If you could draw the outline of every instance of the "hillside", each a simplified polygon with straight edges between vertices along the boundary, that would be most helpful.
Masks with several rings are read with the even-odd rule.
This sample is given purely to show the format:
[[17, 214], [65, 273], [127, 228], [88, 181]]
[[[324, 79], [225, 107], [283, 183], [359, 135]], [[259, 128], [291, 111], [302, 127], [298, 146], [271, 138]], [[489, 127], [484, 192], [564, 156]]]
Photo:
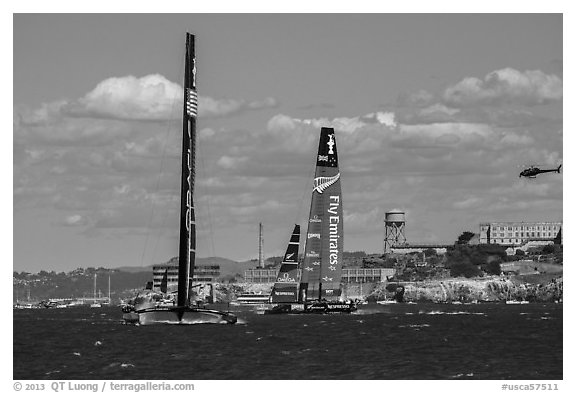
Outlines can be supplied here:
[[[205, 258], [196, 258], [196, 265], [200, 266], [205, 265], [220, 265], [221, 278], [231, 278], [237, 275], [243, 276], [243, 274], [246, 269], [255, 268], [257, 265], [257, 261], [252, 260], [252, 261], [239, 262], [224, 258], [218, 257], [209, 257]], [[116, 268], [115, 270], [130, 273], [135, 273], [152, 272], [152, 264], [147, 266], [125, 266]]]
[[[113, 269], [96, 268], [79, 268], [67, 273], [62, 272], [58, 273], [42, 271], [35, 274], [13, 272], [13, 299], [21, 301], [27, 299], [30, 295], [30, 300], [34, 302], [51, 298], [61, 298], [92, 297], [94, 290], [94, 274], [97, 274], [97, 293], [107, 297], [108, 291], [108, 277], [110, 277], [110, 288], [112, 300], [129, 296], [135, 291], [143, 289], [149, 281], [153, 280], [152, 266], [125, 266]], [[220, 265], [220, 281], [243, 278], [244, 270], [257, 266], [257, 261], [238, 262], [220, 257], [210, 257], [197, 259], [197, 265]]]

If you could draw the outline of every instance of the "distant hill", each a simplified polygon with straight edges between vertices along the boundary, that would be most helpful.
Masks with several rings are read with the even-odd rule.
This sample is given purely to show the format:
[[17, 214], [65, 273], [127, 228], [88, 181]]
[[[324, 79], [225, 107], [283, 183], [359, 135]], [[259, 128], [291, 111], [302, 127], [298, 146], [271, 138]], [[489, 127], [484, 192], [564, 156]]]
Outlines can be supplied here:
[[[250, 261], [241, 262], [219, 257], [208, 257], [206, 258], [197, 258], [196, 263], [198, 265], [219, 265], [220, 269], [221, 277], [233, 277], [239, 274], [243, 276], [244, 271], [248, 269], [254, 268], [257, 266], [258, 262], [254, 260]], [[116, 268], [115, 270], [131, 273], [137, 273], [152, 272], [152, 265], [147, 266], [125, 266]]]
[[[79, 268], [67, 273], [59, 273], [42, 271], [36, 274], [13, 272], [13, 301], [29, 298], [35, 302], [52, 298], [92, 297], [94, 290], [94, 275], [97, 274], [97, 292], [106, 297], [108, 290], [108, 277], [110, 277], [110, 285], [111, 297], [115, 301], [120, 298], [130, 298], [136, 292], [144, 288], [147, 282], [153, 280], [152, 265], [147, 266], [125, 266], [111, 269], [101, 268]], [[219, 281], [242, 280], [245, 270], [255, 268], [259, 262], [255, 260], [240, 262], [218, 257], [197, 258], [197, 265], [220, 265]]]
[[114, 270], [129, 273], [138, 273], [152, 271], [152, 266], [150, 265], [148, 266], [124, 266], [116, 268], [114, 268]]
[[229, 276], [233, 277], [239, 274], [239, 275], [243, 276], [245, 270], [249, 269], [254, 268], [258, 265], [258, 261], [251, 261], [239, 262], [223, 258], [215, 257], [208, 258], [200, 258], [197, 263], [199, 265], [220, 265], [220, 274], [221, 278]]

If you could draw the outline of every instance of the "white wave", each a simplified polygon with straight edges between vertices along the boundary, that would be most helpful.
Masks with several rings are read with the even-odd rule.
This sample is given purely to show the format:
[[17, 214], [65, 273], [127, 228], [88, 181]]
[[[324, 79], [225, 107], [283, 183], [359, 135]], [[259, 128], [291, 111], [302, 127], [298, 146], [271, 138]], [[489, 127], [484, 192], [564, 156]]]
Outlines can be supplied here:
[[421, 314], [434, 315], [479, 315], [486, 316], [486, 314], [485, 313], [475, 312], [477, 313], [471, 312], [460, 311], [452, 312], [435, 311], [432, 311], [428, 312], [421, 312]]

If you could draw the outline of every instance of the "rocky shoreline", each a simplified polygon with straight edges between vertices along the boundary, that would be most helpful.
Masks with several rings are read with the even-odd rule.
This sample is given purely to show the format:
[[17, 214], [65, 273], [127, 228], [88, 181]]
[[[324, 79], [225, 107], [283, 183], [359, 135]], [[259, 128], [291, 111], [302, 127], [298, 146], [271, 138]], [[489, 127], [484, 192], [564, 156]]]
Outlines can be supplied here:
[[[404, 300], [416, 302], [459, 302], [463, 303], [482, 302], [527, 301], [532, 302], [561, 302], [563, 294], [563, 281], [561, 277], [552, 280], [545, 284], [536, 284], [516, 281], [510, 278], [496, 277], [482, 279], [447, 279], [408, 283], [403, 283], [405, 289]], [[382, 300], [390, 297], [385, 285], [380, 284], [367, 296], [367, 300]]]
[[[563, 276], [551, 277], [539, 277], [539, 280], [533, 280], [511, 276], [492, 276], [481, 278], [449, 278], [421, 281], [398, 283], [405, 287], [404, 302], [423, 302], [448, 303], [459, 302], [463, 303], [486, 302], [503, 302], [511, 300], [535, 302], [562, 302], [563, 296]], [[363, 300], [373, 302], [391, 299], [393, 294], [386, 289], [388, 282], [380, 283], [351, 283], [343, 284], [343, 294], [345, 298]], [[257, 284], [247, 283], [225, 284], [216, 283], [214, 287], [215, 301], [225, 303], [233, 301], [242, 293], [271, 293], [272, 283]]]

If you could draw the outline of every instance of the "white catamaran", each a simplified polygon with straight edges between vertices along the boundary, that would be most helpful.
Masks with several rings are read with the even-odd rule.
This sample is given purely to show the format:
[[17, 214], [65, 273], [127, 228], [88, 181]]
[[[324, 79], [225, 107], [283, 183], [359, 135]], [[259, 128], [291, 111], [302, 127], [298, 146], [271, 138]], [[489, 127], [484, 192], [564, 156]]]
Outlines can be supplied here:
[[195, 215], [193, 198], [195, 177], [196, 121], [198, 110], [198, 99], [196, 87], [196, 67], [194, 34], [186, 33], [186, 49], [184, 87], [182, 151], [181, 194], [178, 283], [177, 302], [173, 305], [162, 303], [151, 303], [147, 301], [139, 303], [137, 298], [133, 305], [124, 308], [124, 321], [131, 323], [137, 323], [141, 325], [160, 324], [237, 323], [237, 317], [232, 313], [209, 309], [191, 304], [192, 280], [195, 262], [196, 238]]

